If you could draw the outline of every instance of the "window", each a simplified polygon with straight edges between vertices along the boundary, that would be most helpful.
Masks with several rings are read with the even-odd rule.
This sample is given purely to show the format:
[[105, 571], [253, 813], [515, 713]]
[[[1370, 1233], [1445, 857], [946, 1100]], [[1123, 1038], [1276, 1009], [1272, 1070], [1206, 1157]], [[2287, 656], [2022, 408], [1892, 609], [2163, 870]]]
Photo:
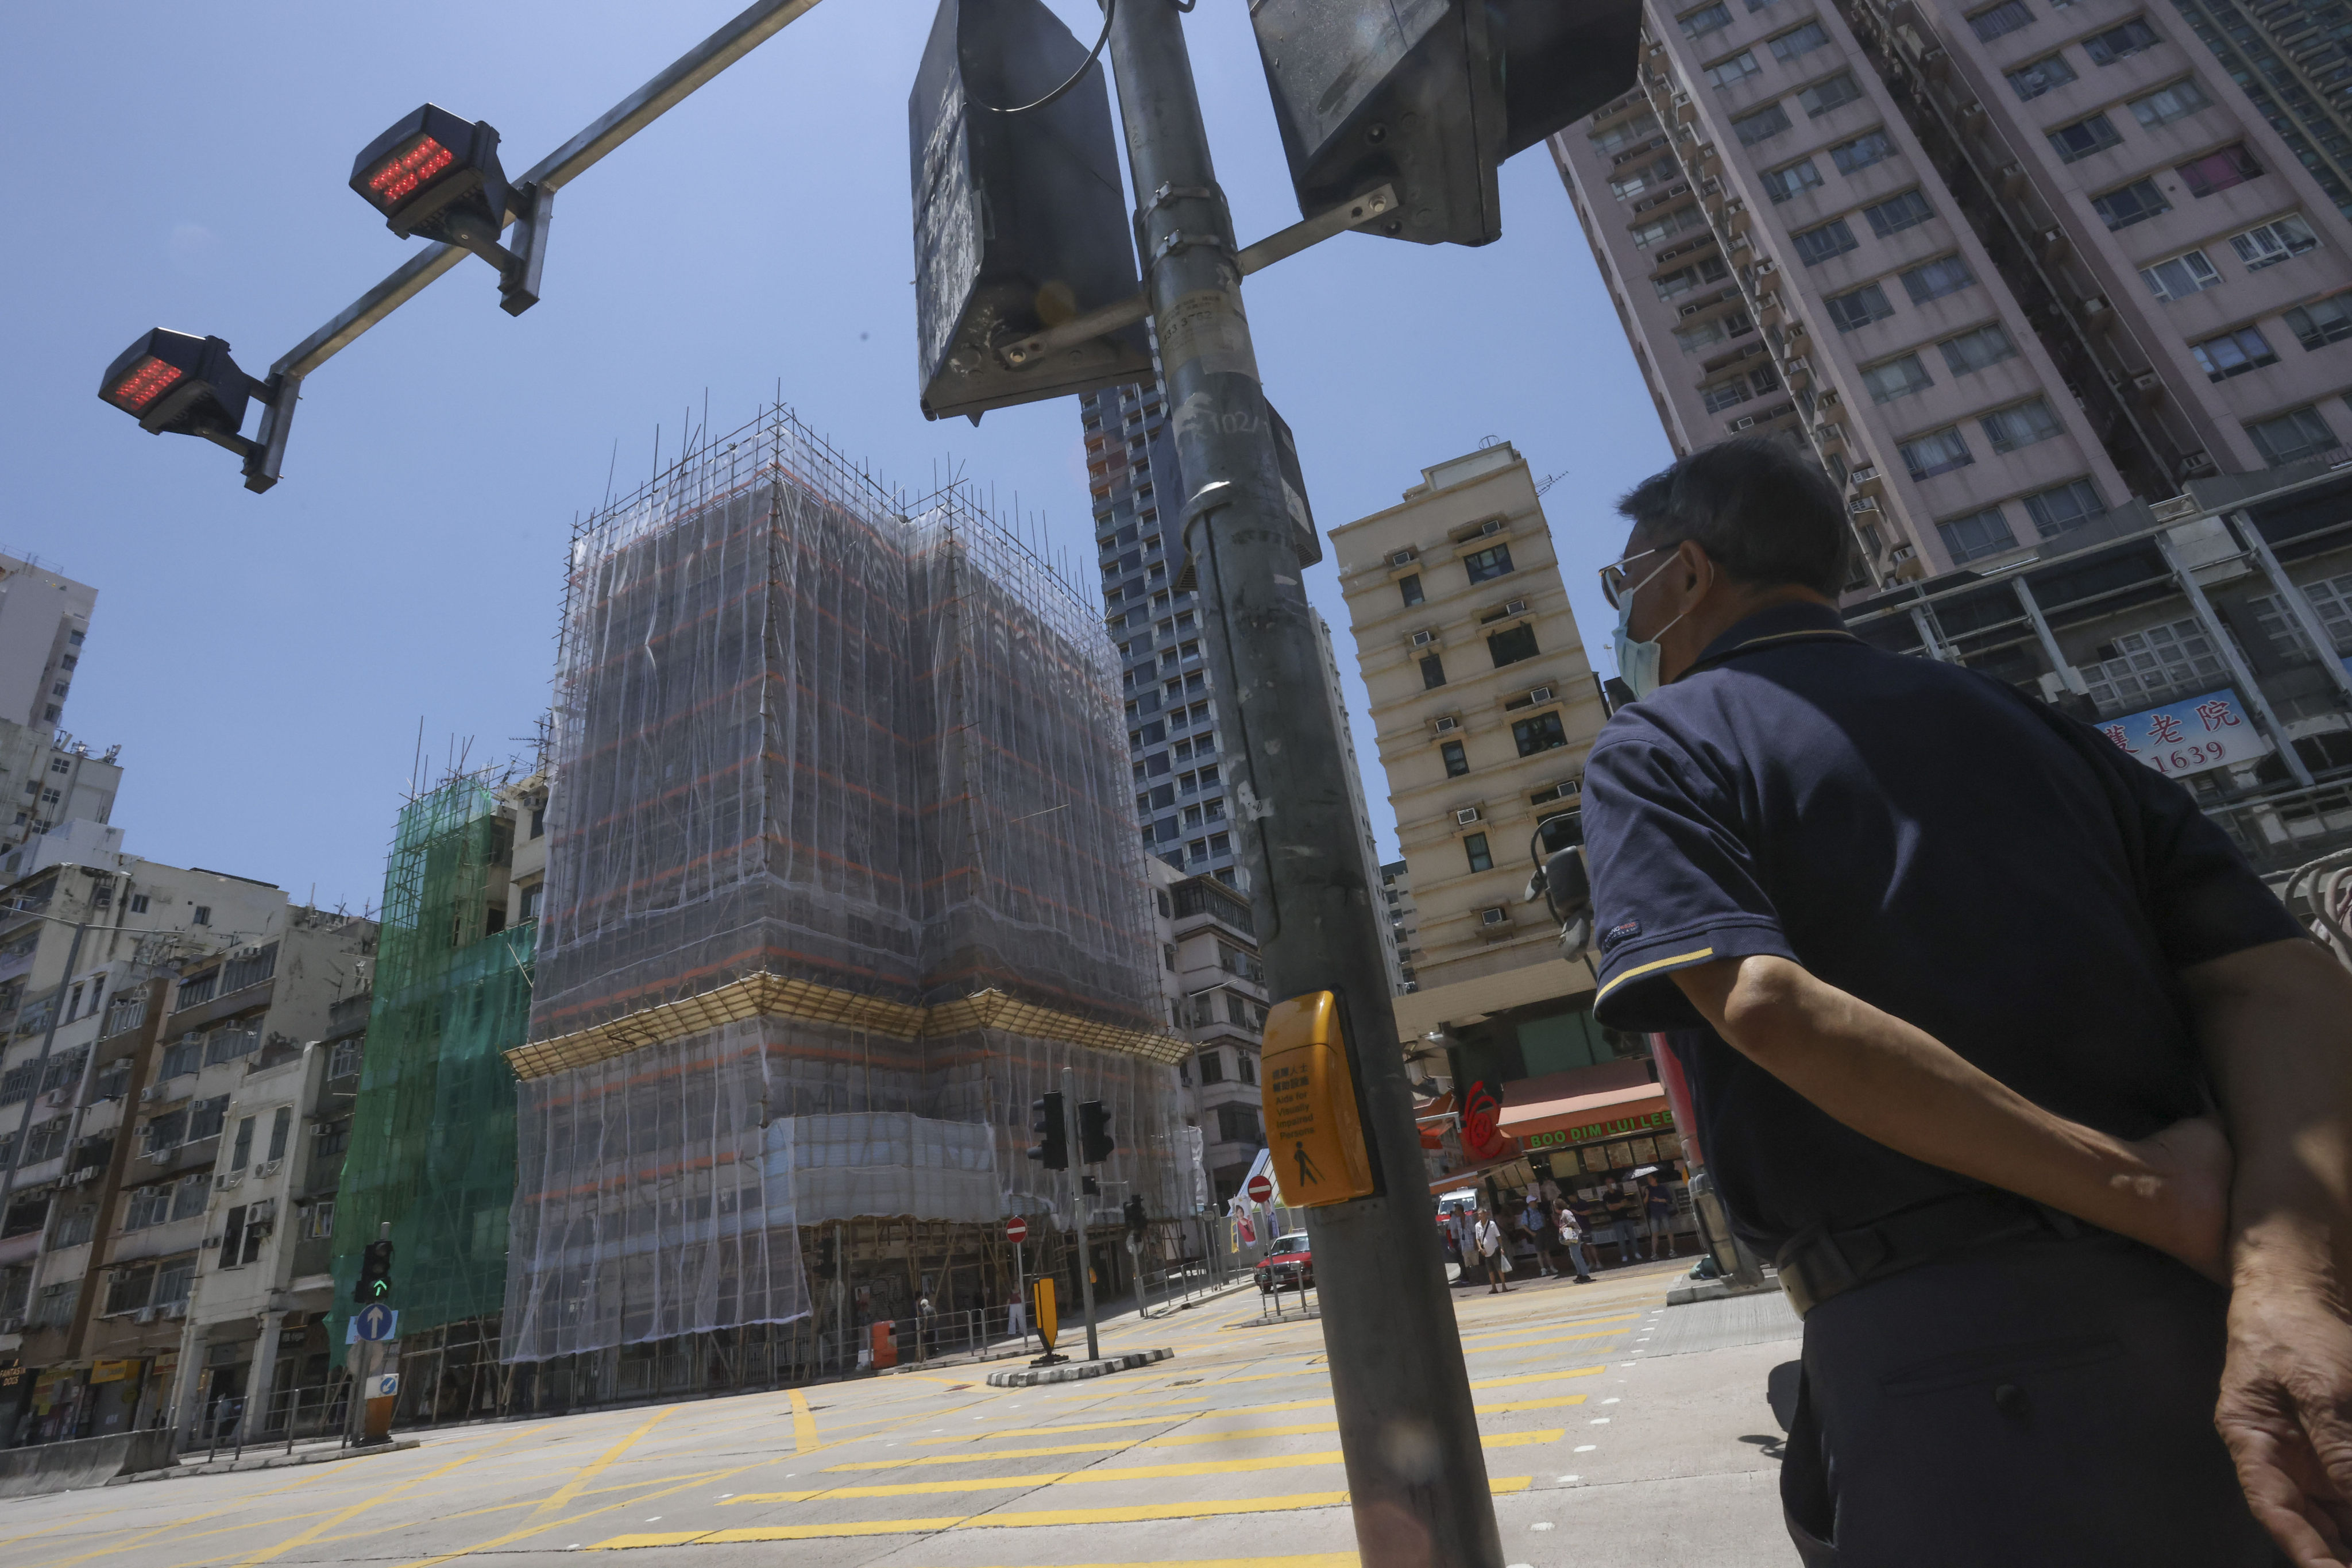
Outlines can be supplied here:
[[1900, 273], [1900, 279], [1910, 300], [1916, 305], [1944, 297], [1973, 285], [1975, 281], [1964, 260], [1956, 254], [1933, 260]]
[[517, 917], [518, 922], [536, 919], [544, 889], [544, 882], [535, 881], [521, 889]]
[[1457, 740], [1442, 743], [1440, 750], [1446, 774], [1450, 777], [1465, 775], [1470, 771], [1464, 743]]
[[1507, 665], [1535, 657], [1538, 651], [1534, 627], [1530, 625], [1523, 623], [1489, 636], [1486, 639], [1495, 668], [1500, 668]]
[[1419, 666], [1425, 689], [1443, 686], [1447, 682], [1441, 657], [1433, 653], [1420, 658]]
[[203, 1044], [201, 1037], [191, 1034], [173, 1043], [165, 1049], [159, 1073], [159, 1082], [196, 1071], [202, 1064]]
[[149, 907], [149, 896], [145, 894], [133, 894], [130, 900], [130, 913], [146, 913]]
[[319, 1123], [316, 1128], [317, 1139], [313, 1151], [316, 1157], [324, 1158], [342, 1154], [348, 1147], [351, 1131], [351, 1119], [345, 1118], [335, 1121]]
[[[1707, 5], [1680, 17], [1680, 27], [1686, 37], [1695, 39], [1711, 32], [1722, 29], [1729, 25], [1730, 16], [1727, 7], [1720, 3]], [[1651, 122], [1654, 128], [1656, 123], [1654, 117]]]
[[1791, 63], [1807, 54], [1826, 47], [1829, 41], [1825, 31], [1818, 21], [1810, 21], [1791, 30], [1769, 39], [1769, 47], [1776, 58], [1785, 64]]
[[1885, 403], [1918, 392], [1933, 384], [1916, 353], [1906, 353], [1895, 359], [1862, 370], [1862, 380], [1875, 403]]
[[1843, 72], [1798, 93], [1798, 101], [1811, 118], [1818, 118], [1834, 109], [1862, 97], [1862, 92], [1851, 74]]
[[2105, 506], [2088, 479], [2080, 479], [2026, 498], [2023, 502], [2042, 538], [2047, 539], [2105, 514]]
[[2220, 335], [2191, 345], [2191, 353], [2210, 381], [2218, 382], [2276, 363], [2277, 356], [2257, 329], [2250, 326]]
[[1811, 159], [1808, 158], [1780, 169], [1768, 172], [1761, 176], [1761, 182], [1770, 200], [1777, 205], [1808, 190], [1819, 188], [1825, 182]]
[[1987, 439], [1997, 453], [2007, 454], [2060, 435], [2063, 426], [2044, 399], [2037, 398], [1985, 415], [1979, 422]]
[[2281, 466], [2339, 448], [2341, 442], [2315, 408], [2304, 407], [2263, 421], [2247, 423], [2247, 431], [2272, 467]]
[[360, 1070], [363, 1049], [363, 1039], [349, 1039], [338, 1043], [330, 1056], [327, 1077], [331, 1081], [357, 1076]]
[[2140, 276], [2158, 300], [2178, 300], [2218, 285], [2222, 279], [2202, 250], [2192, 250], [2141, 269]]
[[2066, 62], [2062, 54], [2053, 54], [2042, 59], [2006, 72], [2005, 77], [2021, 100], [2031, 100], [2055, 88], [2076, 80], [2076, 73]]
[[182, 1179], [173, 1189], [169, 1217], [175, 1221], [199, 1216], [204, 1213], [207, 1204], [211, 1184], [209, 1176], [200, 1173]]
[[210, 906], [195, 905], [191, 923], [200, 926], [210, 926], [212, 912]]
[[2104, 113], [2097, 113], [2068, 125], [2062, 126], [2044, 133], [2053, 151], [2063, 162], [2074, 162], [2120, 144], [2122, 138]]
[[2298, 215], [2288, 215], [2231, 237], [2231, 246], [2249, 270], [2259, 269], [2314, 249], [2318, 242], [2307, 223]]
[[1236, 1055], [1240, 1081], [1245, 1084], [1255, 1084], [1258, 1082], [1258, 1078], [1255, 1059], [1251, 1053], [1245, 1050], [1236, 1050]]
[[1469, 582], [1474, 585], [1511, 573], [1515, 570], [1507, 544], [1497, 544], [1463, 557]]
[[1661, 300], [1670, 301], [1700, 285], [1722, 280], [1728, 275], [1727, 267], [1720, 255], [1710, 255], [1695, 263], [1652, 279], [1653, 284]]
[[1934, 216], [1933, 208], [1922, 193], [1915, 189], [1864, 208], [1863, 213], [1878, 237], [1885, 237], [1916, 226]]
[[1956, 565], [2015, 548], [2016, 541], [1999, 506], [1940, 522], [1936, 525], [1943, 542]]
[[229, 1096], [222, 1095], [210, 1100], [194, 1102], [189, 1109], [187, 1142], [196, 1142], [218, 1136], [223, 1131]]
[[111, 1275], [101, 1315], [117, 1315], [139, 1310], [146, 1307], [153, 1281], [154, 1270], [152, 1264], [122, 1269]]
[[1811, 266], [1856, 248], [1858, 242], [1845, 220], [1839, 218], [1820, 226], [1796, 233], [1790, 237], [1801, 261]]
[[1246, 1105], [1229, 1103], [1216, 1107], [1220, 1142], [1256, 1144], [1262, 1142], [1262, 1131], [1257, 1110]]
[[2017, 353], [2013, 343], [2000, 324], [1990, 323], [1945, 342], [1938, 345], [1949, 373], [1956, 376], [1972, 373], [2012, 356]]
[[1704, 214], [1696, 205], [1681, 207], [1633, 227], [1629, 231], [1633, 243], [1638, 248], [1646, 248], [1676, 235], [1706, 226]]
[[255, 1132], [256, 1118], [249, 1116], [240, 1118], [233, 1142], [230, 1168], [233, 1172], [245, 1170], [249, 1163]]
[[2118, 230], [2170, 210], [2169, 205], [2151, 180], [2142, 178], [2094, 199], [2092, 205], [2111, 230]]
[[121, 1228], [127, 1233], [165, 1221], [169, 1214], [173, 1184], [166, 1183], [135, 1189], [129, 1194]]
[[1958, 427], [1946, 427], [1900, 444], [1899, 450], [1912, 479], [1920, 480], [1969, 465], [1975, 460]]
[[2294, 308], [2285, 312], [2285, 322], [2305, 350], [2315, 350], [2352, 336], [2352, 308], [2347, 308], [2347, 300], [2352, 300], [2352, 295], [2340, 295], [2305, 306]]
[[1654, 113], [1643, 112], [1626, 121], [1589, 137], [1598, 153], [1613, 154], [1638, 142], [1647, 141], [1660, 131], [1660, 123]]
[[2154, 46], [2162, 40], [2143, 18], [2134, 18], [2115, 27], [2084, 39], [2083, 47], [2095, 65], [2105, 67]]
[[1223, 1052], [1217, 1048], [1202, 1048], [1197, 1056], [1202, 1085], [1211, 1085], [1224, 1081]]
[[1423, 603], [1425, 595], [1421, 577], [1417, 573], [1401, 579], [1398, 585], [1403, 606], [1412, 606]]
[[1739, 142], [1744, 145], [1755, 145], [1789, 129], [1793, 121], [1782, 106], [1777, 102], [1733, 121], [1732, 127]]
[[2260, 176], [2263, 172], [2242, 144], [2231, 144], [2175, 168], [2195, 197], [2201, 198]]
[[2029, 26], [2035, 18], [2021, 0], [2003, 0], [2002, 4], [1968, 17], [1972, 29], [1980, 41], [1988, 43]]
[[1703, 403], [1708, 413], [1717, 413], [1748, 401], [1751, 395], [1745, 375], [1702, 389]]
[[1712, 84], [1719, 89], [1731, 88], [1760, 73], [1760, 66], [1750, 50], [1743, 49], [1732, 57], [1706, 68], [1706, 74]]
[[1568, 744], [1560, 714], [1556, 711], [1548, 711], [1535, 717], [1514, 723], [1511, 728], [1519, 756], [1527, 756]]
[[163, 1264], [158, 1270], [152, 1304], [162, 1307], [182, 1304], [189, 1299], [195, 1267], [194, 1258], [191, 1257]]
[[1894, 155], [1895, 149], [1891, 138], [1884, 130], [1874, 130], [1829, 149], [1833, 163], [1842, 174], [1851, 174]]
[[1483, 872], [1492, 869], [1493, 864], [1486, 834], [1474, 833], [1465, 837], [1463, 843], [1470, 872]]
[[299, 1234], [300, 1239], [312, 1240], [331, 1239], [333, 1233], [335, 1202], [334, 1198], [321, 1198], [313, 1202], [305, 1212]]
[[1893, 315], [1893, 308], [1880, 285], [1873, 282], [1842, 295], [1824, 298], [1824, 304], [1836, 329], [1843, 333]]
[[2138, 122], [2145, 127], [2153, 128], [2168, 124], [2209, 105], [2210, 101], [2193, 78], [2186, 78], [2129, 102], [2129, 107]]
[[1744, 310], [1737, 310], [1686, 329], [1677, 329], [1673, 332], [1682, 353], [1690, 353], [1753, 331], [1754, 323]]

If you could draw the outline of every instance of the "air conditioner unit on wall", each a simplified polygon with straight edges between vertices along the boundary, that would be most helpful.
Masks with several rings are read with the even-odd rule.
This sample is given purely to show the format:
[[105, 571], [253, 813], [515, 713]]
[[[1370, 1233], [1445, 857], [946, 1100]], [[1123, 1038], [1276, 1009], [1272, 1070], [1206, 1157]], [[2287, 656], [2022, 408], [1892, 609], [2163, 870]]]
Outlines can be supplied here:
[[1553, 698], [1553, 689], [1547, 685], [1530, 689], [1528, 695], [1531, 704], [1540, 704], [1551, 701]]
[[1399, 567], [1411, 563], [1416, 557], [1416, 552], [1412, 547], [1393, 552], [1389, 558], [1390, 564], [1393, 567]]
[[1508, 923], [1508, 911], [1501, 907], [1491, 907], [1481, 911], [1482, 924], [1491, 927]]
[[1412, 647], [1426, 647], [1435, 639], [1435, 631], [1429, 629], [1422, 629], [1412, 633], [1411, 638]]
[[1500, 519], [1488, 521], [1482, 525], [1479, 531], [1481, 536], [1491, 536], [1503, 531], [1504, 523]]
[[1432, 722], [1434, 731], [1441, 734], [1452, 731], [1459, 728], [1460, 721], [1457, 716], [1447, 715], [1436, 719]]
[[1480, 819], [1480, 810], [1475, 806], [1457, 810], [1454, 814], [1454, 818], [1458, 826], [1465, 826], [1477, 823]]
[[142, 1325], [152, 1324], [155, 1321], [156, 1310], [152, 1307], [142, 1307], [135, 1311], [132, 1315], [134, 1322]]
[[1508, 616], [1515, 616], [1526, 614], [1528, 606], [1525, 599], [1517, 599], [1507, 602], [1504, 607], [1504, 615]]

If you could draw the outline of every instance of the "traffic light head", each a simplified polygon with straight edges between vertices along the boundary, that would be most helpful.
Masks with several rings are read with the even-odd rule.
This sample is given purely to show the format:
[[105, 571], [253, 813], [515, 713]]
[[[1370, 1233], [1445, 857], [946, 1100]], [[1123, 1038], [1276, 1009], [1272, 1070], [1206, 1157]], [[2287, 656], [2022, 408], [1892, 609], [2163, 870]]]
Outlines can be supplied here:
[[1500, 236], [1496, 172], [1498, 163], [1633, 86], [1641, 10], [1632, 0], [1254, 0], [1252, 18], [1302, 215], [1318, 215], [1389, 184], [1399, 195], [1394, 215], [1366, 230], [1423, 243], [1486, 244]]
[[1108, 1159], [1116, 1146], [1109, 1130], [1111, 1117], [1107, 1106], [1102, 1101], [1086, 1101], [1079, 1105], [1079, 1123], [1080, 1158], [1084, 1164], [1099, 1164]]
[[241, 452], [245, 445], [238, 433], [257, 385], [231, 359], [227, 342], [155, 328], [110, 363], [99, 391], [102, 400], [136, 418], [150, 432], [197, 435]]
[[1130, 1237], [1139, 1239], [1148, 1231], [1149, 1222], [1145, 1202], [1139, 1194], [1129, 1197], [1123, 1206], [1123, 1215], [1127, 1229]]
[[367, 1243], [362, 1251], [359, 1276], [353, 1290], [353, 1300], [364, 1306], [389, 1299], [393, 1289], [391, 1272], [394, 1246], [390, 1239], [378, 1239]]
[[1048, 1171], [1066, 1171], [1070, 1165], [1066, 1127], [1064, 1116], [1064, 1096], [1058, 1092], [1050, 1092], [1033, 1102], [1032, 1131], [1039, 1136], [1039, 1142], [1028, 1150], [1029, 1158], [1039, 1163]]
[[499, 132], [486, 121], [468, 122], [429, 102], [404, 118], [369, 144], [355, 162], [349, 184], [384, 217], [391, 230], [404, 239], [415, 236], [473, 247], [485, 237], [493, 243], [504, 226], [511, 192], [498, 158]]

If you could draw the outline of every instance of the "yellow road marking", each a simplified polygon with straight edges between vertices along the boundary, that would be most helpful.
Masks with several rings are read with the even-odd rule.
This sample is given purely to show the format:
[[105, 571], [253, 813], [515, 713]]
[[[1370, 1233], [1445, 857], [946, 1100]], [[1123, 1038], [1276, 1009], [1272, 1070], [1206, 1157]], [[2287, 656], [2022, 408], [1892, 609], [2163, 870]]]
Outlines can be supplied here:
[[1551, 1321], [1547, 1323], [1523, 1324], [1517, 1328], [1462, 1336], [1462, 1342], [1466, 1348], [1476, 1341], [1486, 1339], [1503, 1339], [1528, 1332], [1532, 1329], [1553, 1327], [1559, 1328], [1602, 1323], [1632, 1321], [1639, 1320], [1643, 1313], [1624, 1313]]
[[1497, 1414], [1530, 1410], [1554, 1408], [1583, 1404], [1588, 1396], [1583, 1394], [1570, 1395], [1530, 1400], [1475, 1405], [1474, 1409], [1478, 1415]]
[[1526, 1347], [1546, 1345], [1601, 1337], [1620, 1337], [1630, 1330], [1609, 1330], [1523, 1339], [1465, 1349], [1465, 1354], [1479, 1354]]
[[[1092, 1523], [1134, 1522], [1243, 1514], [1282, 1512], [1306, 1509], [1344, 1506], [1349, 1499], [1345, 1490], [1247, 1499], [1093, 1509], [989, 1512], [962, 1516], [735, 1529], [709, 1532], [672, 1532], [621, 1535], [592, 1544], [591, 1550], [607, 1550], [691, 1544], [729, 1544], [886, 1534], [928, 1533], [954, 1529], [1017, 1528]], [[1511, 1495], [1528, 1489], [1531, 1477], [1491, 1479], [1489, 1490], [1495, 1495]], [[1336, 1558], [1341, 1564], [1353, 1560], [1351, 1552]]]
[[909, 1467], [964, 1464], [993, 1459], [1188, 1446], [1224, 1444], [1254, 1437], [1328, 1433], [1338, 1430], [1336, 1424], [1297, 1425], [1234, 1428], [1149, 1438], [1004, 1449], [991, 1449], [967, 1454], [929, 1456], [908, 1459], [889, 1459], [855, 1462], [827, 1467], [827, 1472], [889, 1470]]
[[434, 1468], [407, 1481], [389, 1486], [326, 1518], [277, 1545], [248, 1554], [238, 1561], [237, 1568], [255, 1568], [256, 1564], [268, 1562], [296, 1548], [312, 1542], [336, 1526], [500, 1447], [506, 1447], [544, 1429], [544, 1426], [529, 1428]]
[[[431, 1568], [473, 1552], [491, 1549], [543, 1531], [557, 1522], [551, 1516], [587, 1490], [586, 1484], [614, 1463], [656, 1426], [681, 1406], [670, 1405], [656, 1411], [597, 1458], [573, 1473], [554, 1493], [539, 1502], [515, 1529], [489, 1541], [403, 1564], [401, 1568]], [[706, 1484], [710, 1478], [702, 1475], [688, 1482], [674, 1483], [673, 1487]]]
[[1477, 1390], [1555, 1381], [1566, 1378], [1596, 1375], [1607, 1370], [1605, 1364], [1551, 1372], [1474, 1380], [1468, 1385], [1474, 1390]]
[[790, 1402], [793, 1416], [796, 1453], [804, 1454], [814, 1450], [819, 1446], [816, 1425], [804, 1393], [796, 1388], [791, 1391]]
[[[258, 1492], [229, 1507], [175, 1520], [152, 1527], [125, 1527], [125, 1531], [103, 1531], [100, 1536], [134, 1532], [134, 1538], [115, 1546], [102, 1548], [45, 1564], [41, 1568], [60, 1568], [136, 1549], [156, 1536], [239, 1512], [259, 1499], [274, 1497], [333, 1477], [333, 1469], [322, 1468], [318, 1472], [285, 1485]], [[307, 1513], [289, 1516], [274, 1516], [205, 1533], [211, 1535], [315, 1516]]]
[[[1091, 1468], [1081, 1470], [869, 1486], [841, 1487], [785, 1492], [744, 1493], [720, 1502], [718, 1506], [844, 1499], [917, 1496], [1053, 1485], [1150, 1479], [1189, 1479], [1279, 1468], [1317, 1467], [1342, 1463], [1344, 1455], [1335, 1450], [1317, 1453]], [[1527, 1433], [1504, 1434], [1482, 1439], [1482, 1447], [1489, 1449], [1558, 1442], [1564, 1434], [1563, 1428]]]

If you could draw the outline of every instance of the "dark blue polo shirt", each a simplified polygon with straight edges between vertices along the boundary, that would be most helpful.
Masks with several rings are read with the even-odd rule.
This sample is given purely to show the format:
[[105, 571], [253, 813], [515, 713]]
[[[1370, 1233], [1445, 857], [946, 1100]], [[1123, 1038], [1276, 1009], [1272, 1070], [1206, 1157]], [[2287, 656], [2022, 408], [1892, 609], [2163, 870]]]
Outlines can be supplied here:
[[1737, 955], [1774, 954], [1926, 1031], [1992, 1076], [2059, 1115], [2131, 1139], [2201, 1108], [2204, 1080], [2173, 977], [2187, 965], [2304, 932], [2183, 788], [2130, 758], [2095, 732], [1997, 681], [1952, 665], [1875, 650], [1850, 636], [1829, 606], [1794, 604], [1768, 610], [1732, 627], [1682, 679], [1619, 711], [1605, 727], [1586, 766], [1583, 805], [1601, 952], [1597, 1016], [1617, 1029], [1668, 1032], [1692, 1083], [1703, 1151], [1739, 1228], [1769, 1253], [1810, 1223], [1846, 1226], [1974, 1184], [1889, 1150], [1833, 1121], [1733, 1049], [1702, 1022], [1672, 979], [1675, 970]]

